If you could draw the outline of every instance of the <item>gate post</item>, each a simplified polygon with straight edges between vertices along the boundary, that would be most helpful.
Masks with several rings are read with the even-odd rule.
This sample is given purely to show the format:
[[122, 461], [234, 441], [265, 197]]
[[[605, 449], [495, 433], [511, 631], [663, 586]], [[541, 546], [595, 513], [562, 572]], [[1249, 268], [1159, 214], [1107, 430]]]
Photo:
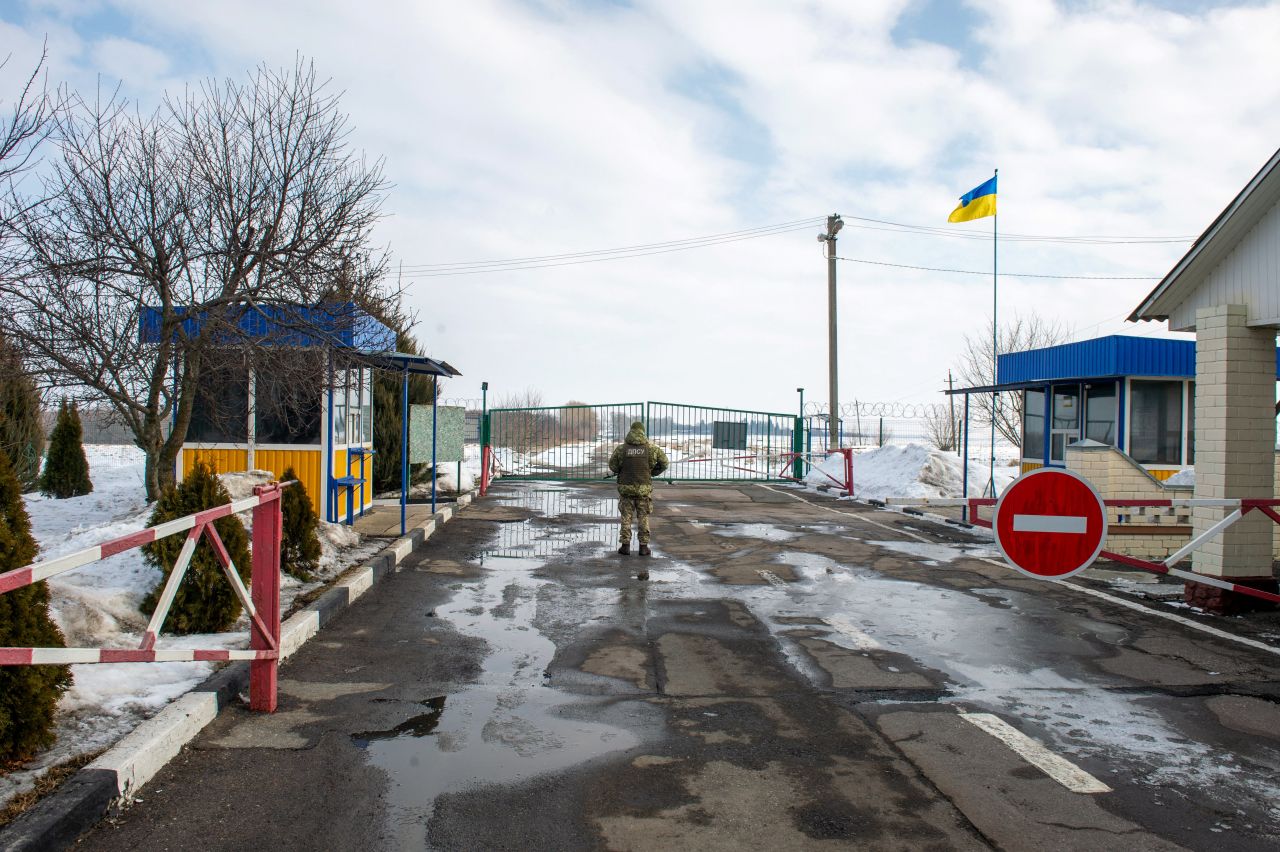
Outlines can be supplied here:
[[487, 411], [482, 414], [480, 427], [481, 451], [481, 467], [480, 496], [486, 496], [491, 476], [490, 465], [490, 415]]
[[250, 649], [257, 651], [274, 650], [278, 656], [270, 659], [254, 660], [250, 662], [250, 708], [255, 711], [274, 712], [277, 704], [277, 683], [281, 630], [280, 601], [280, 563], [283, 520], [280, 483], [254, 487], [254, 494], [264, 499], [253, 510], [251, 596], [255, 610], [271, 635], [264, 635], [255, 621], [250, 630]]
[[798, 416], [794, 421], [793, 429], [792, 452], [797, 454], [793, 464], [793, 476], [798, 480], [803, 478], [803, 465], [804, 441], [803, 418]]

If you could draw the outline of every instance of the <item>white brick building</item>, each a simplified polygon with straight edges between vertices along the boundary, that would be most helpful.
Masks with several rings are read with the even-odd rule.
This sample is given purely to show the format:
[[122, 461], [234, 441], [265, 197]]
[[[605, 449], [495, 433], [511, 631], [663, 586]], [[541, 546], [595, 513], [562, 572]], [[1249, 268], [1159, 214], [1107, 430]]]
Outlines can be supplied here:
[[[1172, 331], [1196, 331], [1195, 457], [1196, 497], [1262, 497], [1275, 495], [1276, 333], [1280, 323], [1280, 154], [1278, 150], [1130, 316], [1129, 320], [1167, 320]], [[1271, 520], [1254, 512], [1194, 555], [1195, 571], [1275, 589]], [[1193, 528], [1201, 531], [1222, 515], [1220, 511], [1204, 509], [1193, 513]]]

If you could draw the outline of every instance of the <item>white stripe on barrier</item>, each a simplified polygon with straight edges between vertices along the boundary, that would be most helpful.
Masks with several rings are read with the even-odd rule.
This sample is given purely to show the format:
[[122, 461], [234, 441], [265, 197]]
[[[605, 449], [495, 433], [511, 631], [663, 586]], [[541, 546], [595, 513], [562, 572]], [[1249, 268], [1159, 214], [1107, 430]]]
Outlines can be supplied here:
[[1040, 769], [1051, 778], [1072, 792], [1092, 794], [1112, 792], [1111, 788], [1091, 775], [1048, 749], [1042, 744], [1020, 732], [994, 714], [961, 712], [961, 718], [998, 739], [1025, 760]]
[[1183, 547], [1162, 561], [1165, 566], [1171, 567], [1179, 562], [1187, 555], [1203, 544], [1217, 535], [1242, 517], [1242, 511], [1238, 508], [1229, 514], [1199, 535], [1194, 537]]
[[1082, 516], [1031, 515], [1025, 514], [1014, 514], [1012, 529], [1016, 532], [1062, 533], [1071, 534], [1083, 534], [1087, 532], [1087, 518]]

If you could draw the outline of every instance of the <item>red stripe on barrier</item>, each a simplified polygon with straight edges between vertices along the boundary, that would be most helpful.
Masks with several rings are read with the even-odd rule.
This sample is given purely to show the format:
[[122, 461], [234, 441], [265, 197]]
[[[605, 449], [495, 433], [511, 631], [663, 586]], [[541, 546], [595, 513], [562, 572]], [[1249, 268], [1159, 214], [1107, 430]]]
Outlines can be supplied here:
[[8, 572], [0, 575], [0, 594], [31, 584], [34, 573], [32, 567], [25, 567]]
[[119, 649], [101, 649], [100, 654], [100, 662], [108, 663], [153, 662], [155, 658], [155, 652], [151, 650]]
[[100, 546], [101, 558], [106, 558], [136, 547], [153, 542], [155, 538], [155, 529], [144, 529], [104, 543]]
[[202, 511], [194, 514], [195, 526], [195, 530], [210, 522], [221, 518], [226, 517], [232, 513], [230, 504]]
[[230, 659], [229, 651], [223, 650], [195, 650], [194, 655], [195, 661], [225, 661]]
[[1168, 574], [1168, 568], [1163, 563], [1151, 561], [1103, 550], [1099, 553], [1100, 558], [1106, 559], [1155, 573]]
[[0, 648], [0, 665], [30, 665], [32, 662], [34, 649], [30, 648]]

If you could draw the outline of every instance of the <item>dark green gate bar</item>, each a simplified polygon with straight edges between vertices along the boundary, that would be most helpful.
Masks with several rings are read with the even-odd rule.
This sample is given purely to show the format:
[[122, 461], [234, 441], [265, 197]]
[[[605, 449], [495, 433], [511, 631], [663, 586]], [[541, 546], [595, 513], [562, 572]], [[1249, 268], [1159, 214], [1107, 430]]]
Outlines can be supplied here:
[[614, 446], [622, 442], [631, 422], [644, 419], [644, 403], [493, 409], [488, 414], [487, 443], [492, 449], [500, 474], [507, 478], [562, 481], [604, 479], [608, 474], [608, 460]]
[[685, 481], [761, 481], [782, 479], [793, 472], [789, 454], [794, 452], [798, 418], [793, 414], [786, 414], [650, 401], [647, 405], [647, 427], [650, 438], [667, 452], [672, 467], [660, 478]]

